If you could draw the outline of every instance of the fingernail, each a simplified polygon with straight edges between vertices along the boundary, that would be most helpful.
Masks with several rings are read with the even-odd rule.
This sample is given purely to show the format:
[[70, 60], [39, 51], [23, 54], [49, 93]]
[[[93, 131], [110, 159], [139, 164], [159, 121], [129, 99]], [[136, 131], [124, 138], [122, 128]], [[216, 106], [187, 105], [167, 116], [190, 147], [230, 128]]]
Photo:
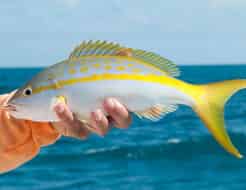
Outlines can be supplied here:
[[64, 112], [64, 107], [60, 105], [59, 104], [56, 108], [56, 110], [59, 114], [60, 113]]
[[114, 109], [115, 105], [115, 101], [114, 100], [110, 98], [110, 99], [107, 100], [108, 106], [112, 109]]
[[115, 101], [115, 107], [118, 109], [116, 110], [123, 111], [124, 108], [122, 104], [121, 104], [117, 101]]
[[101, 121], [102, 117], [102, 112], [100, 110], [96, 110], [95, 113], [95, 119], [97, 122]]

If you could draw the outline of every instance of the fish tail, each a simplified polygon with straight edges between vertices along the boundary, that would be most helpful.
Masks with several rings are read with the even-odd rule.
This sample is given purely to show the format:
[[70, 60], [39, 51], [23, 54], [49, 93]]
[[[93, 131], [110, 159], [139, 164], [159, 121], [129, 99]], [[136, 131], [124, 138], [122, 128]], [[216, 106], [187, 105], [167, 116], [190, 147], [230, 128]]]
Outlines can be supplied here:
[[224, 108], [225, 104], [230, 97], [235, 93], [240, 90], [246, 87], [246, 80], [243, 79], [231, 80], [213, 83], [205, 85], [199, 85], [194, 87], [200, 88], [194, 98], [195, 100], [195, 104], [192, 109], [197, 113], [205, 125], [209, 130], [212, 134], [218, 143], [227, 151], [238, 158], [242, 158], [243, 157], [237, 149], [232, 143], [228, 134], [225, 128], [224, 117]]

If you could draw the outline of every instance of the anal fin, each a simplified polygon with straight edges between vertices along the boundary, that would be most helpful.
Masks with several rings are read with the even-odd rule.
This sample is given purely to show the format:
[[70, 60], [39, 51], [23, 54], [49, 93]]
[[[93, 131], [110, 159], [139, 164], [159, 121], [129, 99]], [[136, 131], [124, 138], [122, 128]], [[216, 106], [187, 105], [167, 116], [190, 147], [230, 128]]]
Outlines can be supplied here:
[[178, 107], [177, 105], [173, 105], [171, 104], [167, 105], [157, 104], [145, 110], [141, 111], [133, 112], [141, 119], [143, 118], [148, 119], [152, 121], [157, 121], [161, 119], [164, 116], [169, 113], [176, 111], [176, 110]]

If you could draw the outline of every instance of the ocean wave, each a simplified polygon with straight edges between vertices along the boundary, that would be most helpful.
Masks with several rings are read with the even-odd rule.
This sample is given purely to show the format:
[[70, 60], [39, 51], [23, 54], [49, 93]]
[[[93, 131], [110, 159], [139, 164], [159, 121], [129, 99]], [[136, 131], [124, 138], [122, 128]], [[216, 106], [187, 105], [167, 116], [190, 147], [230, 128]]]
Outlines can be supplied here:
[[[166, 158], [182, 158], [200, 155], [217, 155], [215, 154], [225, 155], [227, 154], [216, 142], [212, 137], [212, 136], [206, 135], [187, 139], [175, 138], [171, 138], [166, 140], [161, 143], [148, 145], [148, 144], [141, 145], [112, 147], [107, 148], [89, 149], [82, 153], [85, 157], [94, 158], [92, 157], [101, 158], [107, 158], [112, 157], [116, 158], [147, 159], [154, 158], [156, 159], [161, 157]], [[246, 152], [246, 150], [243, 150], [246, 144], [246, 135], [238, 133], [230, 133], [232, 140], [239, 150]]]
[[177, 144], [181, 142], [182, 140], [183, 139], [175, 138], [171, 138], [167, 140], [167, 144]]
[[99, 153], [110, 152], [114, 151], [115, 150], [119, 149], [119, 147], [111, 147], [109, 148], [101, 148], [93, 149], [89, 149], [84, 152], [85, 155], [91, 155]]
[[[53, 164], [52, 160], [58, 163], [66, 165], [68, 164], [71, 165], [71, 160], [73, 160], [73, 164], [78, 163], [82, 160], [88, 162], [93, 161], [118, 160], [158, 160], [162, 159], [175, 160], [191, 160], [192, 158], [203, 157], [224, 157], [234, 159], [234, 157], [229, 155], [213, 138], [210, 134], [203, 134], [205, 135], [186, 138], [169, 138], [165, 140], [161, 141], [156, 141], [148, 143], [141, 144], [141, 141], [137, 144], [127, 143], [123, 145], [117, 145], [101, 147], [95, 148], [90, 147], [82, 149], [76, 149], [77, 151], [50, 152], [46, 154], [39, 155], [39, 159], [35, 160], [40, 164], [47, 163]], [[244, 148], [246, 145], [246, 135], [242, 133], [238, 133], [232, 132], [230, 135], [235, 146], [240, 150], [243, 155], [246, 155], [246, 149]]]

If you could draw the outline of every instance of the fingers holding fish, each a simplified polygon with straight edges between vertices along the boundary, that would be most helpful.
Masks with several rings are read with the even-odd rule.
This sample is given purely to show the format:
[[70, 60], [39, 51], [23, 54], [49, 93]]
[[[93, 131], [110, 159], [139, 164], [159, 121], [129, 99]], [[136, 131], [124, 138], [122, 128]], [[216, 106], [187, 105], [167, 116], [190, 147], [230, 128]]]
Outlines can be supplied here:
[[106, 117], [100, 109], [96, 110], [93, 112], [91, 114], [89, 122], [82, 122], [78, 119], [76, 117], [64, 102], [60, 102], [55, 105], [53, 109], [60, 120], [60, 121], [53, 124], [58, 131], [65, 136], [68, 136], [77, 138], [82, 139], [86, 138], [89, 134], [91, 132], [98, 134], [100, 136], [105, 136], [105, 135], [108, 131], [108, 121]]
[[131, 117], [128, 111], [125, 106], [122, 105], [117, 99], [113, 98], [108, 98], [104, 100], [103, 105], [104, 108], [107, 113], [109, 114], [113, 121], [112, 122], [114, 123], [115, 127], [120, 128], [128, 128], [131, 122]]
[[98, 109], [97, 110], [91, 113], [91, 116], [89, 124], [93, 127], [92, 131], [101, 136], [105, 136], [109, 129], [109, 124], [108, 120], [104, 114], [102, 110]]
[[70, 110], [65, 103], [59, 102], [59, 103], [55, 105], [53, 109], [60, 120], [59, 122], [54, 122], [53, 125], [59, 132], [65, 136], [76, 137], [74, 138], [84, 139], [88, 137], [89, 133], [85, 123], [83, 123], [76, 118], [76, 117]]
[[72, 137], [79, 139], [86, 139], [89, 135], [90, 133], [84, 125], [86, 124], [82, 124], [80, 121], [76, 120], [71, 124], [72, 123], [61, 122], [57, 122], [53, 123], [53, 125], [59, 132], [60, 133], [65, 136]]
[[74, 117], [73, 119], [73, 113], [71, 112], [66, 104], [62, 102], [57, 103], [56, 105], [54, 105], [53, 109], [58, 117], [60, 119], [62, 120], [60, 121], [69, 122], [73, 121]]
[[76, 117], [64, 102], [58, 102], [53, 108], [56, 114], [60, 121], [53, 124], [58, 131], [65, 136], [69, 136], [82, 139], [86, 138], [89, 134], [91, 132], [98, 134], [100, 136], [105, 136], [109, 129], [109, 124], [110, 122], [114, 123], [116, 127], [121, 128], [127, 128], [131, 121], [130, 115], [125, 107], [114, 98], [109, 98], [104, 100], [103, 106], [104, 110], [108, 113], [111, 121], [105, 116], [104, 112], [100, 109], [94, 110], [96, 111], [91, 112], [90, 118], [88, 122], [82, 122], [78, 119]]

